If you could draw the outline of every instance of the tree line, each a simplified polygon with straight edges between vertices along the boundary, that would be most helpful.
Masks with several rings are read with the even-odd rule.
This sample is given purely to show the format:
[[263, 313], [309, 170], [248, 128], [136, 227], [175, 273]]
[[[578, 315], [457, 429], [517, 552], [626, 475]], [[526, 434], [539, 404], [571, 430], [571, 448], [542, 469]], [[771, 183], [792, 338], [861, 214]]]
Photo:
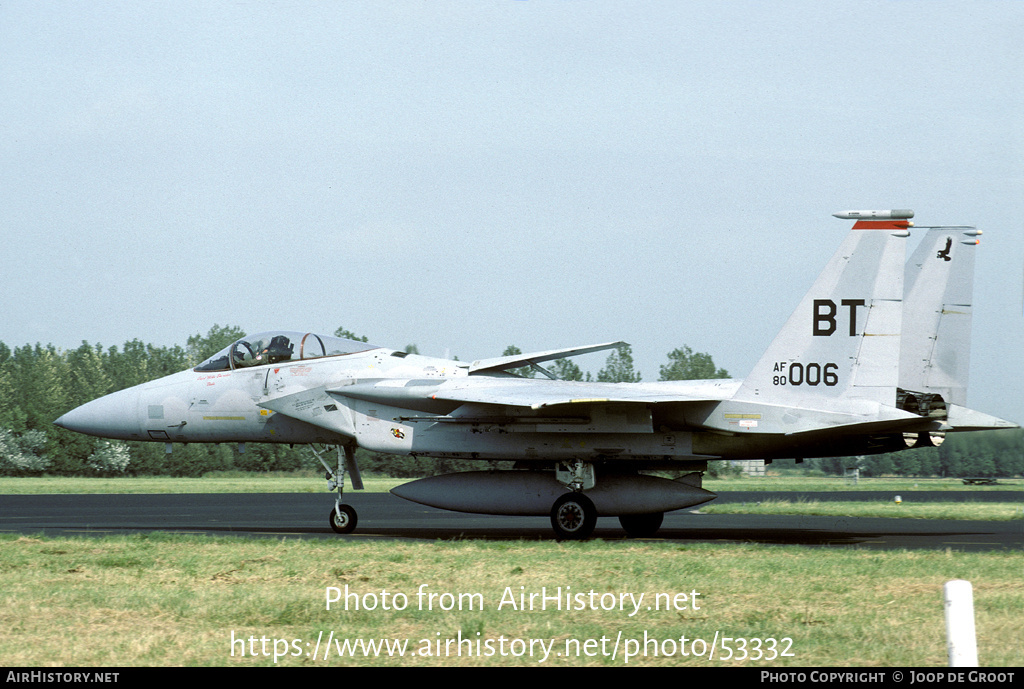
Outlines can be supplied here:
[[[320, 467], [304, 448], [270, 444], [248, 444], [245, 453], [238, 453], [233, 445], [175, 444], [172, 455], [165, 454], [164, 443], [121, 442], [89, 437], [52, 426], [54, 420], [69, 410], [104, 395], [195, 366], [246, 334], [239, 327], [214, 325], [208, 333], [188, 336], [185, 346], [158, 346], [135, 340], [107, 348], [84, 342], [73, 351], [37, 344], [13, 348], [0, 341], [0, 475], [153, 475], [198, 476], [215, 471], [289, 471]], [[954, 436], [940, 447], [870, 457], [809, 460], [808, 466], [826, 473], [840, 473], [856, 464], [864, 475], [899, 474], [925, 476], [1010, 476], [1024, 473], [1024, 433], [1012, 431]], [[480, 468], [479, 462], [392, 456], [358, 450], [358, 461], [363, 472], [408, 477]], [[628, 345], [610, 352], [604, 367], [595, 374], [582, 370], [570, 359], [555, 360], [546, 371], [563, 380], [610, 382], [641, 382]], [[728, 378], [728, 372], [715, 366], [711, 356], [684, 346], [671, 351], [659, 371], [659, 380]], [[338, 327], [334, 335], [365, 342], [369, 339]], [[530, 378], [540, 373], [529, 366], [514, 372]], [[513, 344], [503, 354], [520, 354]], [[415, 344], [405, 347], [409, 353], [418, 353]]]

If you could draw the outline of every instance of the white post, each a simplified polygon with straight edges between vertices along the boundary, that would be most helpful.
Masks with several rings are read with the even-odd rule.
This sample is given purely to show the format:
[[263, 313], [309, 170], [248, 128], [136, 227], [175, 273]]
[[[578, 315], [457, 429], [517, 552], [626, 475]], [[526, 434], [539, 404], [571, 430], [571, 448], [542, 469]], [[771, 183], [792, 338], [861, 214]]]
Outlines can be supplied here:
[[944, 586], [945, 610], [945, 618], [947, 630], [947, 647], [950, 667], [978, 667], [978, 662], [973, 605], [973, 594], [971, 582], [963, 580], [948, 581]]

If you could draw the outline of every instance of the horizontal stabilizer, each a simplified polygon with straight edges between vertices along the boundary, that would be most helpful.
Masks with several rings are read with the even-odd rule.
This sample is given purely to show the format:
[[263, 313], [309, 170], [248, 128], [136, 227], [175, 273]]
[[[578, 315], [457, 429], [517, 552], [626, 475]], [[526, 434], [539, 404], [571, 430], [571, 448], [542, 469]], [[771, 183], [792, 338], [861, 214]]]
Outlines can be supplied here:
[[937, 422], [930, 420], [926, 418], [898, 410], [890, 410], [894, 417], [872, 421], [861, 421], [795, 432], [787, 435], [794, 436], [799, 436], [806, 439], [819, 435], [823, 438], [845, 435], [884, 434], [937, 430]]
[[991, 430], [1019, 428], [1018, 424], [1008, 421], [977, 411], [954, 404], [948, 406], [948, 413], [945, 424], [955, 431], [984, 430]]

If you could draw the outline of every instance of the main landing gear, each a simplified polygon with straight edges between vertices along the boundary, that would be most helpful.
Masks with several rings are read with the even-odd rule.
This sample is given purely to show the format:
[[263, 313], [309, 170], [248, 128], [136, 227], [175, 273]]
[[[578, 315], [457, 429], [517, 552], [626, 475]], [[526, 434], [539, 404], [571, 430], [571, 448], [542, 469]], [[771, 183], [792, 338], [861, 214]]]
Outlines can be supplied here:
[[551, 524], [558, 540], [583, 540], [589, 538], [596, 526], [597, 510], [590, 498], [580, 492], [571, 492], [561, 495], [555, 502], [551, 511]]
[[592, 488], [597, 484], [593, 464], [579, 461], [570, 464], [564, 463], [557, 464], [555, 470], [555, 479], [571, 491], [558, 497], [551, 510], [550, 516], [552, 527], [558, 540], [583, 540], [589, 538], [596, 525], [597, 511], [591, 499], [583, 494], [583, 490]]
[[635, 538], [641, 538], [653, 536], [660, 528], [664, 519], [664, 513], [659, 512], [645, 514], [625, 515], [619, 516], [619, 520], [620, 524], [629, 536]]
[[[583, 493], [570, 492], [559, 497], [552, 508], [551, 515], [551, 523], [558, 540], [583, 540], [590, 537], [596, 525], [597, 511], [592, 501]], [[635, 538], [644, 538], [653, 536], [661, 527], [664, 519], [664, 513], [655, 513], [623, 515], [618, 517], [620, 524], [629, 536]]]
[[[344, 484], [346, 473], [351, 475], [353, 489], [361, 490], [363, 486], [360, 473], [355, 460], [355, 446], [325, 446], [320, 450], [313, 446], [309, 448], [327, 471], [325, 478], [328, 482], [328, 490], [337, 490], [335, 506], [330, 512], [328, 520], [333, 531], [339, 534], [349, 534], [356, 528], [358, 521], [357, 513], [352, 506], [342, 503]], [[333, 449], [337, 452], [337, 464], [336, 469], [332, 469], [324, 460], [323, 456]]]
[[[593, 488], [596, 484], [593, 464], [582, 462], [576, 462], [570, 465], [560, 464], [556, 467], [556, 479], [571, 491], [560, 496], [555, 502], [551, 510], [550, 516], [552, 527], [558, 540], [585, 540], [591, 536], [595, 527], [598, 514], [593, 501], [581, 491]], [[664, 512], [621, 515], [618, 520], [629, 537], [640, 538], [653, 536], [663, 524]]]

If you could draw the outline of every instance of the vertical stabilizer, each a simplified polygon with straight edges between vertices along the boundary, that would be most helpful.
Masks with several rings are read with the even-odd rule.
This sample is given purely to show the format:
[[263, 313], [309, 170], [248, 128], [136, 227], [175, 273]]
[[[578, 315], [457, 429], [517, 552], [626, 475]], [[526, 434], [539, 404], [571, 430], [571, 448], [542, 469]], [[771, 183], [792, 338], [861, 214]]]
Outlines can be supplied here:
[[734, 399], [817, 409], [839, 408], [839, 400], [864, 400], [895, 407], [900, 351], [905, 244], [912, 211], [849, 211], [837, 217], [858, 219], [847, 237], [738, 391]]
[[904, 292], [903, 333], [900, 362], [899, 387], [908, 392], [940, 395], [945, 402], [965, 406], [969, 366], [975, 250], [980, 232], [972, 227], [931, 227], [906, 265]]

